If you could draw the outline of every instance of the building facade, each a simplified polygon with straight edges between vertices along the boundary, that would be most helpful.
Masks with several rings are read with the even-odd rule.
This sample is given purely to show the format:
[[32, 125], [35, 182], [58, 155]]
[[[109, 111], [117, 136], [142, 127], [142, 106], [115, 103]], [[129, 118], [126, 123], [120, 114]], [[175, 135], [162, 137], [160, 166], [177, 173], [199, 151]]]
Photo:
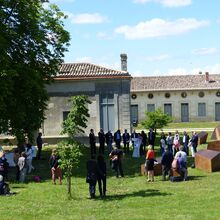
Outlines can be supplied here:
[[205, 75], [200, 74], [198, 75], [188, 75], [147, 77], [133, 77], [131, 85], [131, 120], [141, 122], [145, 117], [145, 111], [153, 111], [157, 108], [160, 107], [164, 112], [173, 117], [174, 122], [208, 121], [220, 121], [220, 75], [210, 75], [209, 73], [205, 73]]
[[130, 130], [130, 87], [131, 77], [127, 70], [127, 56], [122, 54], [121, 59], [123, 70], [119, 71], [106, 68], [92, 64], [84, 63], [63, 64], [58, 75], [54, 79], [54, 83], [48, 86], [47, 89], [50, 98], [48, 104], [48, 108], [45, 114], [46, 118], [42, 126], [42, 129], [44, 136], [51, 137], [59, 137], [62, 129], [62, 123], [66, 118], [71, 108], [71, 104], [69, 101], [71, 96], [83, 94], [88, 95], [91, 102], [88, 106], [90, 117], [88, 121], [88, 126], [85, 130], [85, 135], [87, 136], [91, 128], [94, 128], [96, 135], [102, 127], [106, 133], [109, 129], [113, 132], [118, 129], [126, 129]]

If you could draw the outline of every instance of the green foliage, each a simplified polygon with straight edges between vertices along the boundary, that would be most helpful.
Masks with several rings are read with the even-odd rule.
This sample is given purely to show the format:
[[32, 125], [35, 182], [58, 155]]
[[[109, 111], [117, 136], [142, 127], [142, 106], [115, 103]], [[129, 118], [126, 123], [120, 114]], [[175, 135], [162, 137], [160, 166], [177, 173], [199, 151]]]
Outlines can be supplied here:
[[91, 103], [91, 102], [88, 98], [88, 96], [82, 95], [78, 96], [75, 96], [71, 97], [72, 107], [69, 114], [68, 115], [67, 119], [63, 122], [63, 129], [62, 133], [64, 134], [68, 134], [69, 136], [73, 137], [78, 133], [84, 133], [83, 127], [84, 128], [86, 128], [89, 115], [89, 111], [88, 110], [87, 105]]
[[72, 176], [74, 172], [74, 168], [75, 170], [77, 168], [80, 161], [80, 156], [81, 158], [82, 154], [79, 148], [85, 146], [81, 144], [81, 143], [74, 140], [65, 140], [67, 141], [63, 141], [59, 142], [58, 147], [58, 153], [60, 157], [60, 166], [66, 176]]
[[151, 128], [155, 130], [162, 128], [168, 124], [168, 123], [172, 122], [172, 117], [166, 114], [165, 115], [160, 107], [153, 112], [145, 112], [146, 118], [141, 124], [144, 125], [142, 126], [148, 129]]
[[33, 132], [39, 128], [44, 119], [44, 111], [47, 105], [48, 97], [45, 87], [46, 84], [52, 82], [52, 76], [56, 75], [59, 69], [59, 65], [63, 62], [64, 53], [67, 49], [68, 43], [70, 38], [68, 32], [64, 30], [63, 25], [64, 14], [53, 4], [49, 8], [42, 6], [47, 0], [8, 0], [6, 1], [0, 0], [0, 89], [0, 133], [5, 132], [16, 136], [20, 143], [24, 141], [24, 136], [27, 135], [31, 140], [33, 136]]

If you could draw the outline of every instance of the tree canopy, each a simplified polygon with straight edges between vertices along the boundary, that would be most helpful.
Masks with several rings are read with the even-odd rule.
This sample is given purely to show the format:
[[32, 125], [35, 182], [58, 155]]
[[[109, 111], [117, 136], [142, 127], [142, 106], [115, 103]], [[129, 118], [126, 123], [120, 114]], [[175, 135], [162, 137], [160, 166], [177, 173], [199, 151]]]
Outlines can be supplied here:
[[52, 77], [56, 75], [59, 69], [59, 65], [63, 62], [64, 53], [67, 49], [70, 37], [68, 32], [64, 30], [63, 20], [65, 16], [56, 5], [45, 6], [46, 0], [0, 0], [0, 89], [0, 133], [8, 133], [16, 136], [19, 142], [23, 141], [26, 134], [31, 140], [34, 131], [40, 128], [41, 124], [44, 119], [44, 110], [46, 109], [48, 97], [45, 87], [46, 84], [51, 82]]
[[162, 128], [168, 124], [168, 123], [172, 122], [172, 117], [164, 113], [163, 112], [161, 108], [157, 108], [154, 112], [145, 112], [146, 117], [144, 121], [141, 124], [146, 128], [151, 128], [156, 131], [158, 129]]

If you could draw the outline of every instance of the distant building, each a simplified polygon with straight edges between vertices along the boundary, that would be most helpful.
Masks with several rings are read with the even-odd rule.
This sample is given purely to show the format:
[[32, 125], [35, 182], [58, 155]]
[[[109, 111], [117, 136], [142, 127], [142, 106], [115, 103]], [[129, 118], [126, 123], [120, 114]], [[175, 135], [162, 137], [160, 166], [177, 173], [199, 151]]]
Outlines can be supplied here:
[[145, 111], [153, 111], [160, 106], [164, 112], [173, 117], [175, 122], [205, 121], [220, 121], [220, 74], [216, 75], [210, 75], [207, 71], [204, 75], [184, 75], [166, 76], [144, 77], [133, 77], [131, 84], [131, 120], [133, 121], [137, 120], [139, 122], [145, 118]]
[[90, 115], [87, 128], [85, 131], [87, 136], [91, 128], [95, 129], [96, 134], [102, 127], [106, 133], [109, 130], [114, 131], [118, 129], [126, 129], [130, 130], [130, 87], [131, 77], [127, 70], [127, 54], [121, 54], [121, 62], [122, 70], [120, 71], [111, 69], [88, 63], [77, 63], [63, 64], [60, 69], [59, 74], [54, 78], [55, 82], [53, 84], [46, 86], [50, 97], [48, 104], [48, 109], [45, 115], [46, 118], [42, 126], [43, 135], [51, 138], [60, 136], [62, 123], [66, 118], [70, 110], [69, 98], [74, 95], [84, 94], [89, 96], [92, 103], [88, 107]]

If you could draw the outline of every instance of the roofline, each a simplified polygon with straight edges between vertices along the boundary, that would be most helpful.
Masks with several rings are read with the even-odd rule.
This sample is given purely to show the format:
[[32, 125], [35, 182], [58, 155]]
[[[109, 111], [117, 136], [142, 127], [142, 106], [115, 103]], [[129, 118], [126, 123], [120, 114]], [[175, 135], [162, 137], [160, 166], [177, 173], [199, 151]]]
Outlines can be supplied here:
[[53, 79], [56, 81], [78, 81], [83, 80], [98, 79], [130, 79], [131, 81], [132, 77], [130, 75], [126, 76], [122, 76], [118, 75], [119, 76], [115, 75], [117, 76], [92, 76], [75, 77], [71, 76], [67, 77], [54, 77]]
[[204, 90], [219, 90], [220, 88], [218, 87], [214, 88], [184, 88], [168, 89], [153, 89], [137, 90], [132, 90], [131, 88], [130, 92], [138, 92], [136, 93], [143, 92], [155, 92], [159, 91], [157, 92], [168, 91], [185, 91], [189, 90], [193, 91]]
[[128, 71], [120, 70], [118, 70], [107, 67], [102, 66], [97, 64], [85, 62], [79, 62], [75, 63], [63, 63], [60, 65], [68, 65], [83, 64], [94, 65], [95, 66], [106, 69], [113, 71], [115, 71], [121, 73], [125, 73], [129, 74]]

